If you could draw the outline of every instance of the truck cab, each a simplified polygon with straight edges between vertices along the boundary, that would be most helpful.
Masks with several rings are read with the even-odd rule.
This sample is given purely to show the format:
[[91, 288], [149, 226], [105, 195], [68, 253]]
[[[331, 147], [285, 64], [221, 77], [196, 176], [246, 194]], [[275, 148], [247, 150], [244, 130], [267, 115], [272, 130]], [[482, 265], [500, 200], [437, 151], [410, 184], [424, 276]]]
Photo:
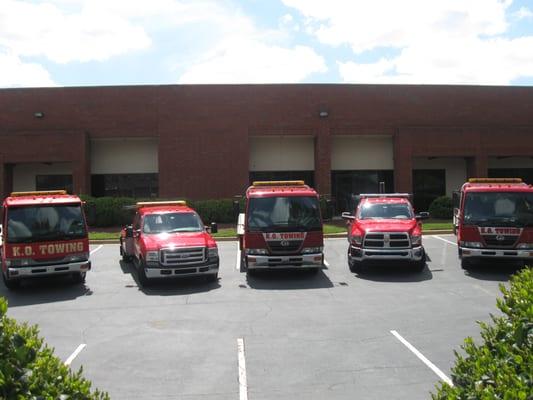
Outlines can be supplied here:
[[127, 226], [122, 229], [120, 239], [120, 253], [124, 262], [133, 262], [137, 270], [140, 284], [147, 287], [152, 281], [178, 277], [199, 276], [206, 276], [209, 280], [214, 281], [218, 280], [219, 258], [217, 245], [210, 233], [217, 233], [217, 227], [215, 222], [209, 228], [205, 227], [199, 215], [183, 201], [167, 201], [165, 202], [138, 202], [135, 207], [135, 214], [132, 225]]
[[422, 213], [416, 215], [411, 204], [409, 194], [393, 193], [395, 194], [362, 194], [357, 197], [359, 201], [354, 213], [343, 213], [342, 217], [348, 222], [348, 264], [351, 272], [360, 272], [374, 264], [391, 264], [401, 266], [410, 265], [418, 271], [425, 269], [426, 255], [422, 242], [422, 233], [421, 220], [429, 217], [429, 213]]
[[23, 279], [53, 275], [70, 274], [75, 283], [84, 283], [86, 276], [86, 272], [91, 269], [88, 234], [86, 222], [81, 199], [77, 196], [68, 194], [64, 191], [26, 192], [14, 192], [4, 200], [2, 211], [2, 228], [0, 244], [2, 277], [6, 288], [13, 289], [18, 287]]
[[248, 272], [281, 268], [304, 269], [316, 272], [322, 267], [324, 259], [323, 252], [323, 228], [318, 193], [302, 181], [256, 181], [246, 190], [245, 207], [245, 212], [239, 215], [237, 230], [241, 255], [241, 270]]
[[525, 183], [520, 178], [473, 178], [461, 186], [461, 191], [454, 193], [454, 230], [457, 236], [458, 252], [462, 268], [466, 269], [475, 264], [503, 261], [521, 263], [533, 263], [533, 186]]

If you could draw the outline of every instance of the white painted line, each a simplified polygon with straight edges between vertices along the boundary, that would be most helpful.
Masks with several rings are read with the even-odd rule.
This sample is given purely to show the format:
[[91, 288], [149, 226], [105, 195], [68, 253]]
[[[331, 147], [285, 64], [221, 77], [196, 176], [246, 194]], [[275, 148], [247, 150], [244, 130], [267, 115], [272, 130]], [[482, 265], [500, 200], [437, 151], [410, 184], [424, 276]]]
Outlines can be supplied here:
[[430, 361], [396, 331], [394, 330], [389, 331], [403, 344], [423, 362], [442, 380], [451, 386], [454, 386], [450, 378], [446, 376], [443, 372]]
[[91, 255], [100, 250], [103, 246], [104, 245], [99, 245], [98, 247], [90, 251], [90, 253]]
[[456, 246], [457, 244], [458, 243], [453, 242], [436, 235], [433, 235], [429, 237], [431, 237], [436, 238], [449, 244]]
[[239, 244], [239, 242], [237, 242], [237, 248], [236, 265], [236, 270], [239, 271], [240, 271], [241, 257], [241, 250]]
[[86, 344], [80, 344], [77, 348], [67, 359], [64, 363], [66, 366], [70, 366], [70, 365], [72, 362], [84, 348], [85, 346], [86, 348]]
[[324, 263], [323, 261], [324, 265], [325, 266], [329, 268], [330, 265], [326, 259], [324, 257]]
[[244, 338], [237, 338], [238, 354], [238, 365], [239, 373], [238, 377], [239, 383], [239, 400], [248, 400], [248, 395], [247, 380], [245, 359], [245, 355]]

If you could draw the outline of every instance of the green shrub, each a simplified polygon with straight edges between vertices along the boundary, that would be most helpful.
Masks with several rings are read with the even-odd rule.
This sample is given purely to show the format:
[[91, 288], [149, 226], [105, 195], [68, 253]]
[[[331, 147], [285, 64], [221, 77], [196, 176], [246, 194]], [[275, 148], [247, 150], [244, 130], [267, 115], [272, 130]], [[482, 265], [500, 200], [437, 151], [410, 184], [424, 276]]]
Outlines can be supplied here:
[[446, 196], [442, 196], [437, 198], [430, 204], [429, 209], [430, 217], [438, 219], [453, 219], [453, 206], [452, 199]]
[[7, 310], [7, 302], [0, 296], [0, 399], [109, 399], [108, 395], [97, 390], [91, 393], [91, 383], [82, 377], [82, 368], [77, 372], [73, 372], [54, 355], [52, 349], [43, 344], [43, 340], [38, 335], [38, 327], [19, 324], [14, 320], [6, 316]]
[[483, 344], [476, 345], [472, 338], [467, 338], [462, 347], [466, 354], [465, 358], [455, 351], [456, 363], [452, 370], [453, 388], [444, 382], [437, 389], [437, 394], [432, 396], [433, 400], [456, 399], [517, 399], [529, 400], [533, 399], [533, 269], [529, 268], [512, 277], [509, 290], [500, 284], [500, 289], [503, 294], [503, 299], [497, 299], [497, 306], [504, 316], [499, 317], [491, 316], [492, 324], [480, 323]]

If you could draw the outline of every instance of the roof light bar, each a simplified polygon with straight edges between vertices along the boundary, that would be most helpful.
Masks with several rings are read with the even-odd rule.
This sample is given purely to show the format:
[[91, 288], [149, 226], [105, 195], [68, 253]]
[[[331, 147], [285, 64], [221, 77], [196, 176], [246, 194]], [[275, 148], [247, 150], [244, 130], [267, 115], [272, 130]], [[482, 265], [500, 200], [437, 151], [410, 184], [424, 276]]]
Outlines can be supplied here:
[[34, 196], [38, 196], [57, 195], [65, 195], [67, 194], [66, 190], [52, 190], [48, 191], [38, 191], [18, 192], [13, 192], [9, 195], [12, 197]]
[[360, 194], [359, 197], [362, 198], [380, 198], [384, 197], [403, 198], [410, 198], [412, 195], [408, 193], [382, 193], [376, 194], [370, 193], [366, 193], [364, 194]]
[[136, 205], [137, 208], [151, 207], [166, 206], [185, 206], [187, 205], [186, 201], [182, 200], [178, 201], [168, 201], [148, 202], [137, 202]]
[[520, 178], [471, 178], [467, 181], [470, 183], [523, 183], [523, 180]]
[[305, 182], [302, 180], [294, 180], [292, 181], [288, 180], [286, 181], [254, 181], [252, 185], [253, 186], [304, 186]]

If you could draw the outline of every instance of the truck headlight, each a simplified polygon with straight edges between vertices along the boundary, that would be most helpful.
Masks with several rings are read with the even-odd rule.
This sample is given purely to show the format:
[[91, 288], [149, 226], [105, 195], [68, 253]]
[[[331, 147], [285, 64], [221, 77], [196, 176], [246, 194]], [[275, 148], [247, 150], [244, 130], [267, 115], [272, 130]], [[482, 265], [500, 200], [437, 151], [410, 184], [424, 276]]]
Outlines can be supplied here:
[[303, 248], [302, 250], [302, 254], [313, 254], [322, 253], [323, 249], [323, 247], [310, 247], [306, 248]]
[[148, 251], [146, 254], [146, 262], [158, 262], [159, 260], [159, 252], [157, 251]]
[[461, 241], [460, 244], [462, 247], [475, 248], [482, 248], [483, 246], [484, 245], [480, 242], [465, 241]]
[[67, 256], [66, 259], [67, 262], [83, 262], [88, 260], [89, 258], [89, 253], [80, 253], [78, 254], [72, 254]]
[[412, 246], [420, 246], [421, 244], [421, 239], [422, 239], [421, 235], [412, 235], [411, 238], [411, 242]]
[[28, 266], [32, 264], [32, 259], [20, 258], [18, 259], [6, 259], [6, 261], [5, 262], [7, 267], [19, 267]]
[[517, 245], [517, 249], [533, 249], [533, 243], [520, 243]]
[[263, 248], [259, 249], [246, 249], [245, 252], [246, 255], [265, 255], [267, 254], [267, 250]]
[[218, 248], [216, 247], [209, 247], [208, 250], [208, 258], [217, 258], [218, 256]]
[[351, 244], [355, 246], [361, 246], [362, 242], [362, 236], [358, 235], [355, 235], [351, 237]]

